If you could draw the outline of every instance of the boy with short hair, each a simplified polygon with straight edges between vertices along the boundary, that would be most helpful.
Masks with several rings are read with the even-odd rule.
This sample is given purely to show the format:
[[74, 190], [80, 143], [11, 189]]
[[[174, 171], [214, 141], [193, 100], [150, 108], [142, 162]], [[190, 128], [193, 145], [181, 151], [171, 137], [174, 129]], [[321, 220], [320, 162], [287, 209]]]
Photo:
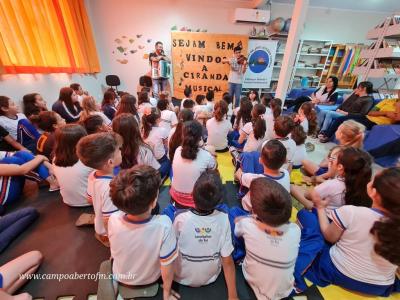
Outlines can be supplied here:
[[[240, 168], [236, 173], [237, 178], [239, 178], [241, 186], [246, 188], [250, 188], [250, 185], [253, 180], [260, 177], [265, 177], [269, 179], [277, 182], [283, 186], [289, 193], [290, 189], [290, 177], [288, 171], [282, 167], [286, 161], [287, 151], [284, 145], [278, 140], [273, 140], [266, 142], [262, 149], [259, 161], [263, 166], [264, 171], [263, 174], [243, 173]], [[250, 193], [248, 192], [242, 199], [242, 206], [246, 211], [250, 212], [252, 208], [250, 198]]]
[[184, 109], [184, 104], [187, 100], [191, 100], [191, 99], [193, 95], [191, 87], [185, 87], [184, 91], [184, 95], [185, 97], [186, 98], [182, 99], [180, 107], [181, 110]]
[[193, 193], [195, 208], [178, 212], [173, 223], [178, 240], [178, 245], [180, 250], [176, 265], [175, 280], [181, 284], [196, 287], [209, 284], [215, 281], [221, 272], [221, 265], [224, 270], [224, 274], [228, 290], [228, 298], [231, 299], [237, 298], [235, 279], [235, 267], [231, 255], [233, 248], [231, 236], [231, 230], [227, 214], [218, 210], [217, 207], [223, 199], [224, 190], [220, 176], [216, 171], [209, 170], [205, 172], [199, 177], [194, 186]]
[[[169, 299], [171, 295], [180, 297], [171, 289], [174, 273], [173, 261], [178, 257], [176, 237], [170, 220], [167, 216], [159, 215], [151, 215], [152, 209], [156, 207], [161, 178], [159, 172], [150, 166], [142, 165], [137, 165], [129, 169], [121, 171], [110, 183], [110, 195], [114, 204], [120, 211], [109, 218], [109, 236], [113, 261], [112, 272], [119, 275], [117, 280], [122, 284], [134, 286], [147, 285], [156, 282], [161, 275], [163, 281], [164, 299]], [[134, 276], [122, 276], [134, 273]]]
[[93, 205], [95, 215], [94, 219], [95, 233], [96, 238], [105, 246], [109, 248], [109, 243], [107, 235], [107, 225], [110, 216], [119, 209], [112, 203], [110, 196], [110, 183], [113, 176], [113, 171], [115, 167], [120, 165], [122, 161], [121, 151], [122, 139], [118, 134], [111, 132], [104, 132], [89, 135], [82, 138], [77, 145], [77, 154], [81, 162], [88, 167], [95, 169], [88, 177], [88, 185], [87, 189], [88, 199]]
[[289, 296], [294, 288], [294, 270], [296, 261], [298, 254], [301, 232], [299, 226], [289, 222], [292, 208], [291, 198], [288, 192], [279, 184], [271, 180], [264, 178], [258, 178], [253, 180], [250, 186], [250, 196], [253, 209], [253, 215], [236, 218], [234, 223], [236, 223], [234, 232], [236, 237], [242, 237], [245, 242], [246, 254], [242, 266], [243, 273], [245, 278], [252, 288], [258, 299], [281, 299]]
[[291, 170], [293, 159], [296, 149], [296, 144], [290, 136], [290, 132], [291, 133], [295, 126], [293, 119], [287, 116], [280, 116], [275, 119], [274, 125], [275, 139], [280, 141], [285, 147], [287, 151], [287, 161], [284, 167], [286, 169]]

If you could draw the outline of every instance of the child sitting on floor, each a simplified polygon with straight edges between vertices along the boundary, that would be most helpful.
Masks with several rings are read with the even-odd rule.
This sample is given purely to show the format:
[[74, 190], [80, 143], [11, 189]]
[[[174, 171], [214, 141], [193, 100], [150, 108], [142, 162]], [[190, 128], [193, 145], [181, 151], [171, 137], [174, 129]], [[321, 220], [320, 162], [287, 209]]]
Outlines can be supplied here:
[[182, 141], [183, 139], [182, 135], [184, 124], [184, 123], [188, 121], [192, 121], [194, 119], [194, 115], [192, 111], [188, 109], [184, 109], [179, 112], [178, 117], [178, 123], [176, 127], [172, 128], [168, 138], [168, 155], [171, 162], [172, 163], [175, 152], [178, 147], [182, 145]]
[[222, 202], [224, 190], [220, 176], [216, 171], [205, 171], [198, 179], [195, 184], [193, 191], [193, 196], [195, 205], [194, 209], [178, 213], [173, 223], [178, 240], [179, 254], [176, 264], [175, 280], [181, 284], [196, 287], [206, 285], [215, 281], [221, 272], [221, 265], [224, 270], [224, 274], [228, 290], [228, 299], [237, 299], [235, 279], [235, 268], [231, 255], [233, 248], [231, 237], [231, 230], [227, 214], [217, 210], [217, 206]]
[[174, 273], [174, 261], [178, 255], [177, 243], [175, 233], [171, 221], [167, 216], [157, 215], [151, 216], [151, 210], [156, 207], [161, 178], [158, 171], [151, 167], [140, 165], [121, 172], [111, 181], [110, 188], [111, 198], [114, 204], [120, 211], [110, 217], [108, 225], [111, 254], [113, 261], [112, 272], [117, 275], [118, 282], [130, 286], [148, 285], [157, 281], [161, 276], [163, 280], [163, 289], [164, 299], [173, 299], [172, 296], [179, 298], [178, 294], [171, 289]]
[[206, 125], [208, 137], [207, 141], [207, 145], [214, 146], [217, 152], [224, 152], [228, 151], [228, 142], [227, 138], [228, 134], [232, 129], [232, 125], [227, 119], [228, 106], [225, 101], [218, 101], [214, 107], [214, 117], [207, 121]]
[[[352, 120], [347, 120], [341, 124], [335, 134], [337, 139], [340, 146], [346, 146], [351, 147], [362, 148], [364, 138], [365, 126]], [[308, 175], [313, 176], [312, 181], [317, 182], [321, 182], [334, 176], [328, 170], [328, 159], [326, 158], [321, 161], [319, 165], [309, 160], [304, 160], [303, 163], [304, 170]]]
[[80, 121], [84, 120], [88, 117], [93, 115], [97, 115], [101, 117], [102, 118], [105, 125], [110, 126], [111, 124], [111, 120], [101, 111], [99, 106], [96, 102], [94, 98], [91, 96], [83, 96], [83, 99], [81, 104], [82, 108], [82, 111], [80, 117]]
[[166, 129], [159, 126], [161, 120], [161, 116], [160, 111], [156, 108], [147, 108], [143, 111], [142, 124], [142, 133], [143, 139], [152, 149], [155, 157], [160, 165], [160, 171], [162, 178], [168, 175], [170, 170], [171, 164], [167, 156], [168, 142], [168, 133]]
[[307, 138], [307, 134], [306, 133], [301, 125], [296, 125], [291, 133], [291, 137], [296, 144], [296, 148], [295, 153], [293, 157], [293, 163], [292, 170], [290, 174], [291, 179], [291, 183], [301, 185], [303, 181], [303, 176], [301, 172], [302, 161], [308, 158], [306, 149], [305, 142]]
[[52, 153], [54, 148], [55, 142], [55, 130], [60, 127], [66, 124], [65, 120], [57, 113], [52, 111], [43, 111], [36, 115], [32, 115], [31, 118], [32, 122], [36, 124], [43, 132], [39, 138], [36, 145], [36, 149], [38, 154], [44, 155], [50, 160], [52, 160]]
[[14, 153], [0, 152], [0, 214], [1, 216], [5, 206], [17, 201], [22, 195], [25, 182], [25, 178], [31, 179], [38, 182], [46, 180], [50, 183], [50, 191], [55, 191], [59, 189], [57, 180], [51, 175], [52, 167], [45, 156], [40, 155], [34, 156], [29, 152], [23, 151], [19, 151]]
[[79, 122], [86, 130], [88, 134], [89, 135], [94, 133], [105, 132], [110, 131], [111, 130], [110, 126], [109, 126], [104, 123], [104, 120], [101, 116], [97, 115], [90, 115], [83, 120]]
[[[285, 162], [287, 154], [286, 149], [280, 141], [276, 140], [270, 140], [263, 146], [260, 157], [260, 162], [263, 166], [265, 173], [261, 174], [244, 173], [239, 168], [235, 175], [240, 181], [241, 186], [248, 189], [251, 183], [255, 178], [264, 177], [276, 181], [282, 185], [289, 193], [290, 189], [290, 177], [288, 171], [285, 169], [281, 169]], [[247, 193], [242, 199], [242, 205], [245, 210], [249, 212], [251, 211], [251, 206], [250, 195], [248, 191]]]
[[294, 286], [294, 269], [299, 247], [300, 237], [300, 229], [296, 224], [288, 222], [291, 215], [292, 207], [291, 198], [289, 194], [280, 184], [266, 178], [257, 178], [252, 181], [250, 187], [250, 196], [253, 215], [236, 218], [234, 233], [236, 237], [242, 237], [245, 242], [246, 254], [242, 266], [243, 273], [245, 278], [252, 288], [258, 299], [281, 299], [290, 295]]
[[265, 110], [265, 106], [257, 103], [253, 107], [251, 113], [251, 118], [252, 116], [251, 122], [246, 123], [240, 130], [240, 135], [238, 141], [239, 145], [244, 143], [243, 152], [261, 151], [261, 146], [264, 140], [266, 129], [266, 124], [264, 118]]
[[13, 101], [9, 98], [5, 96], [0, 96], [0, 126], [1, 126], [6, 130], [7, 130], [12, 138], [17, 139], [18, 123], [21, 119], [26, 119], [25, 115], [21, 113], [19, 113], [19, 109], [15, 102]]
[[290, 171], [292, 167], [293, 163], [293, 159], [296, 149], [296, 144], [290, 136], [290, 134], [294, 128], [295, 124], [291, 118], [287, 116], [280, 116], [275, 119], [274, 125], [275, 139], [280, 141], [285, 147], [287, 151], [286, 164], [282, 167]]
[[380, 172], [367, 184], [367, 192], [372, 201], [372, 208], [349, 205], [345, 205], [331, 212], [332, 222], [329, 220], [326, 209], [329, 205], [329, 201], [320, 197], [313, 199], [317, 211], [317, 215], [304, 209], [298, 212], [298, 221], [302, 228], [302, 238], [295, 269], [296, 289], [300, 292], [307, 288], [304, 278], [319, 286], [324, 287], [330, 284], [334, 284], [344, 288], [365, 294], [385, 297], [400, 291], [400, 283], [395, 273], [400, 263], [400, 249], [398, 241], [400, 230], [400, 204], [398, 194], [400, 187], [400, 168], [390, 168]]
[[87, 199], [87, 186], [89, 174], [94, 170], [86, 166], [80, 161], [76, 153], [76, 146], [81, 138], [87, 135], [86, 131], [81, 125], [75, 124], [68, 124], [57, 129], [55, 133], [55, 141], [53, 165], [54, 173], [59, 182], [62, 199], [64, 203], [70, 206], [76, 207], [91, 206]]
[[174, 111], [169, 110], [169, 101], [166, 99], [160, 99], [157, 104], [157, 108], [160, 110], [161, 114], [161, 121], [159, 125], [161, 127], [162, 127], [166, 129], [168, 134], [169, 134], [172, 128], [176, 126], [178, 122], [176, 114]]
[[118, 134], [110, 132], [108, 133], [99, 133], [90, 135], [85, 137], [80, 140], [77, 146], [77, 155], [83, 164], [95, 170], [89, 175], [88, 182], [88, 187], [87, 191], [88, 199], [93, 205], [95, 216], [94, 222], [96, 238], [104, 245], [109, 247], [107, 232], [107, 226], [110, 215], [118, 210], [111, 201], [110, 194], [110, 183], [113, 176], [114, 167], [119, 166], [122, 161], [121, 153], [122, 139]]
[[315, 134], [317, 129], [317, 118], [316, 113], [311, 102], [304, 102], [300, 107], [298, 113], [294, 115], [294, 119], [295, 123], [301, 125], [306, 133], [310, 136]]

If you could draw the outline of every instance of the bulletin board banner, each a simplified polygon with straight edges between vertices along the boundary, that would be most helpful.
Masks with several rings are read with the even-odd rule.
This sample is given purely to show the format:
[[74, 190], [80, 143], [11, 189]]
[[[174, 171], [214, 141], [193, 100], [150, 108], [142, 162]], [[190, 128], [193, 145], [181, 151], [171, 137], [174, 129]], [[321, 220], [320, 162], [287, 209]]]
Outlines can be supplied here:
[[244, 76], [243, 88], [268, 88], [270, 85], [276, 52], [277, 46], [277, 41], [267, 40], [249, 40], [248, 47], [248, 67]]
[[195, 32], [172, 32], [172, 58], [173, 70], [174, 96], [179, 99], [185, 98], [183, 92], [186, 87], [191, 87], [194, 96], [201, 94], [205, 94], [209, 90], [215, 91], [215, 99], [222, 99], [222, 94], [228, 91], [228, 77], [230, 68], [228, 64], [223, 64], [222, 59], [233, 57], [233, 48], [241, 44], [243, 54], [247, 54], [248, 40], [248, 36], [242, 35], [218, 34]]

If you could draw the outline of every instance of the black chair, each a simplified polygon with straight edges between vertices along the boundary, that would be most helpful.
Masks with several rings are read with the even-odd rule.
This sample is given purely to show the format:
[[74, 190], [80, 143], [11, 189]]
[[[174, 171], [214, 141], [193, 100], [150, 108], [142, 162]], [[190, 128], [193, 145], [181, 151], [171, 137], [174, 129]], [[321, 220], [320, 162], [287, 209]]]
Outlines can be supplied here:
[[116, 75], [108, 75], [104, 78], [106, 79], [106, 84], [112, 88], [116, 87], [115, 88], [116, 92], [118, 93], [118, 87], [121, 83], [119, 77]]

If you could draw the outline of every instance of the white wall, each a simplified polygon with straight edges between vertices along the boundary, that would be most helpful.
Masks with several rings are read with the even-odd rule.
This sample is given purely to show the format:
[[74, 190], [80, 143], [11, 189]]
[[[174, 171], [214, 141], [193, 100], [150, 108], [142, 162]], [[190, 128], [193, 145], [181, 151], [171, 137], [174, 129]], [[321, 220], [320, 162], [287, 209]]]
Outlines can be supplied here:
[[[248, 34], [252, 26], [232, 23], [232, 15], [235, 7], [244, 7], [251, 1], [231, 0], [159, 0], [155, 1], [143, 0], [85, 0], [87, 10], [94, 34], [102, 72], [94, 76], [90, 75], [44, 74], [32, 75], [28, 74], [0, 76], [0, 93], [10, 96], [15, 100], [20, 100], [24, 94], [32, 92], [40, 92], [50, 105], [57, 99], [60, 88], [72, 82], [78, 82], [93, 95], [100, 100], [105, 83], [105, 74], [117, 74], [121, 79], [122, 84], [121, 89], [135, 94], [138, 78], [149, 70], [148, 60], [144, 59], [142, 54], [152, 52], [156, 40], [163, 41], [167, 54], [170, 48], [170, 28], [175, 25], [179, 28], [186, 26], [193, 29], [202, 28], [214, 33], [227, 33]], [[387, 14], [341, 10], [335, 10], [323, 8], [310, 8], [307, 17], [305, 29], [302, 38], [307, 39], [329, 39], [335, 42], [365, 42], [365, 36], [368, 29], [380, 22]], [[120, 55], [116, 49], [117, 45], [114, 40], [123, 36], [135, 38], [134, 44], [128, 44], [130, 49], [138, 50], [135, 54]], [[287, 18], [291, 16], [293, 6], [286, 4], [272, 4], [272, 18], [280, 16]], [[116, 59], [128, 59], [128, 64], [120, 64]], [[137, 38], [136, 34], [142, 34], [142, 38]], [[140, 44], [145, 49], [137, 49]], [[149, 44], [146, 39], [152, 39]]]

